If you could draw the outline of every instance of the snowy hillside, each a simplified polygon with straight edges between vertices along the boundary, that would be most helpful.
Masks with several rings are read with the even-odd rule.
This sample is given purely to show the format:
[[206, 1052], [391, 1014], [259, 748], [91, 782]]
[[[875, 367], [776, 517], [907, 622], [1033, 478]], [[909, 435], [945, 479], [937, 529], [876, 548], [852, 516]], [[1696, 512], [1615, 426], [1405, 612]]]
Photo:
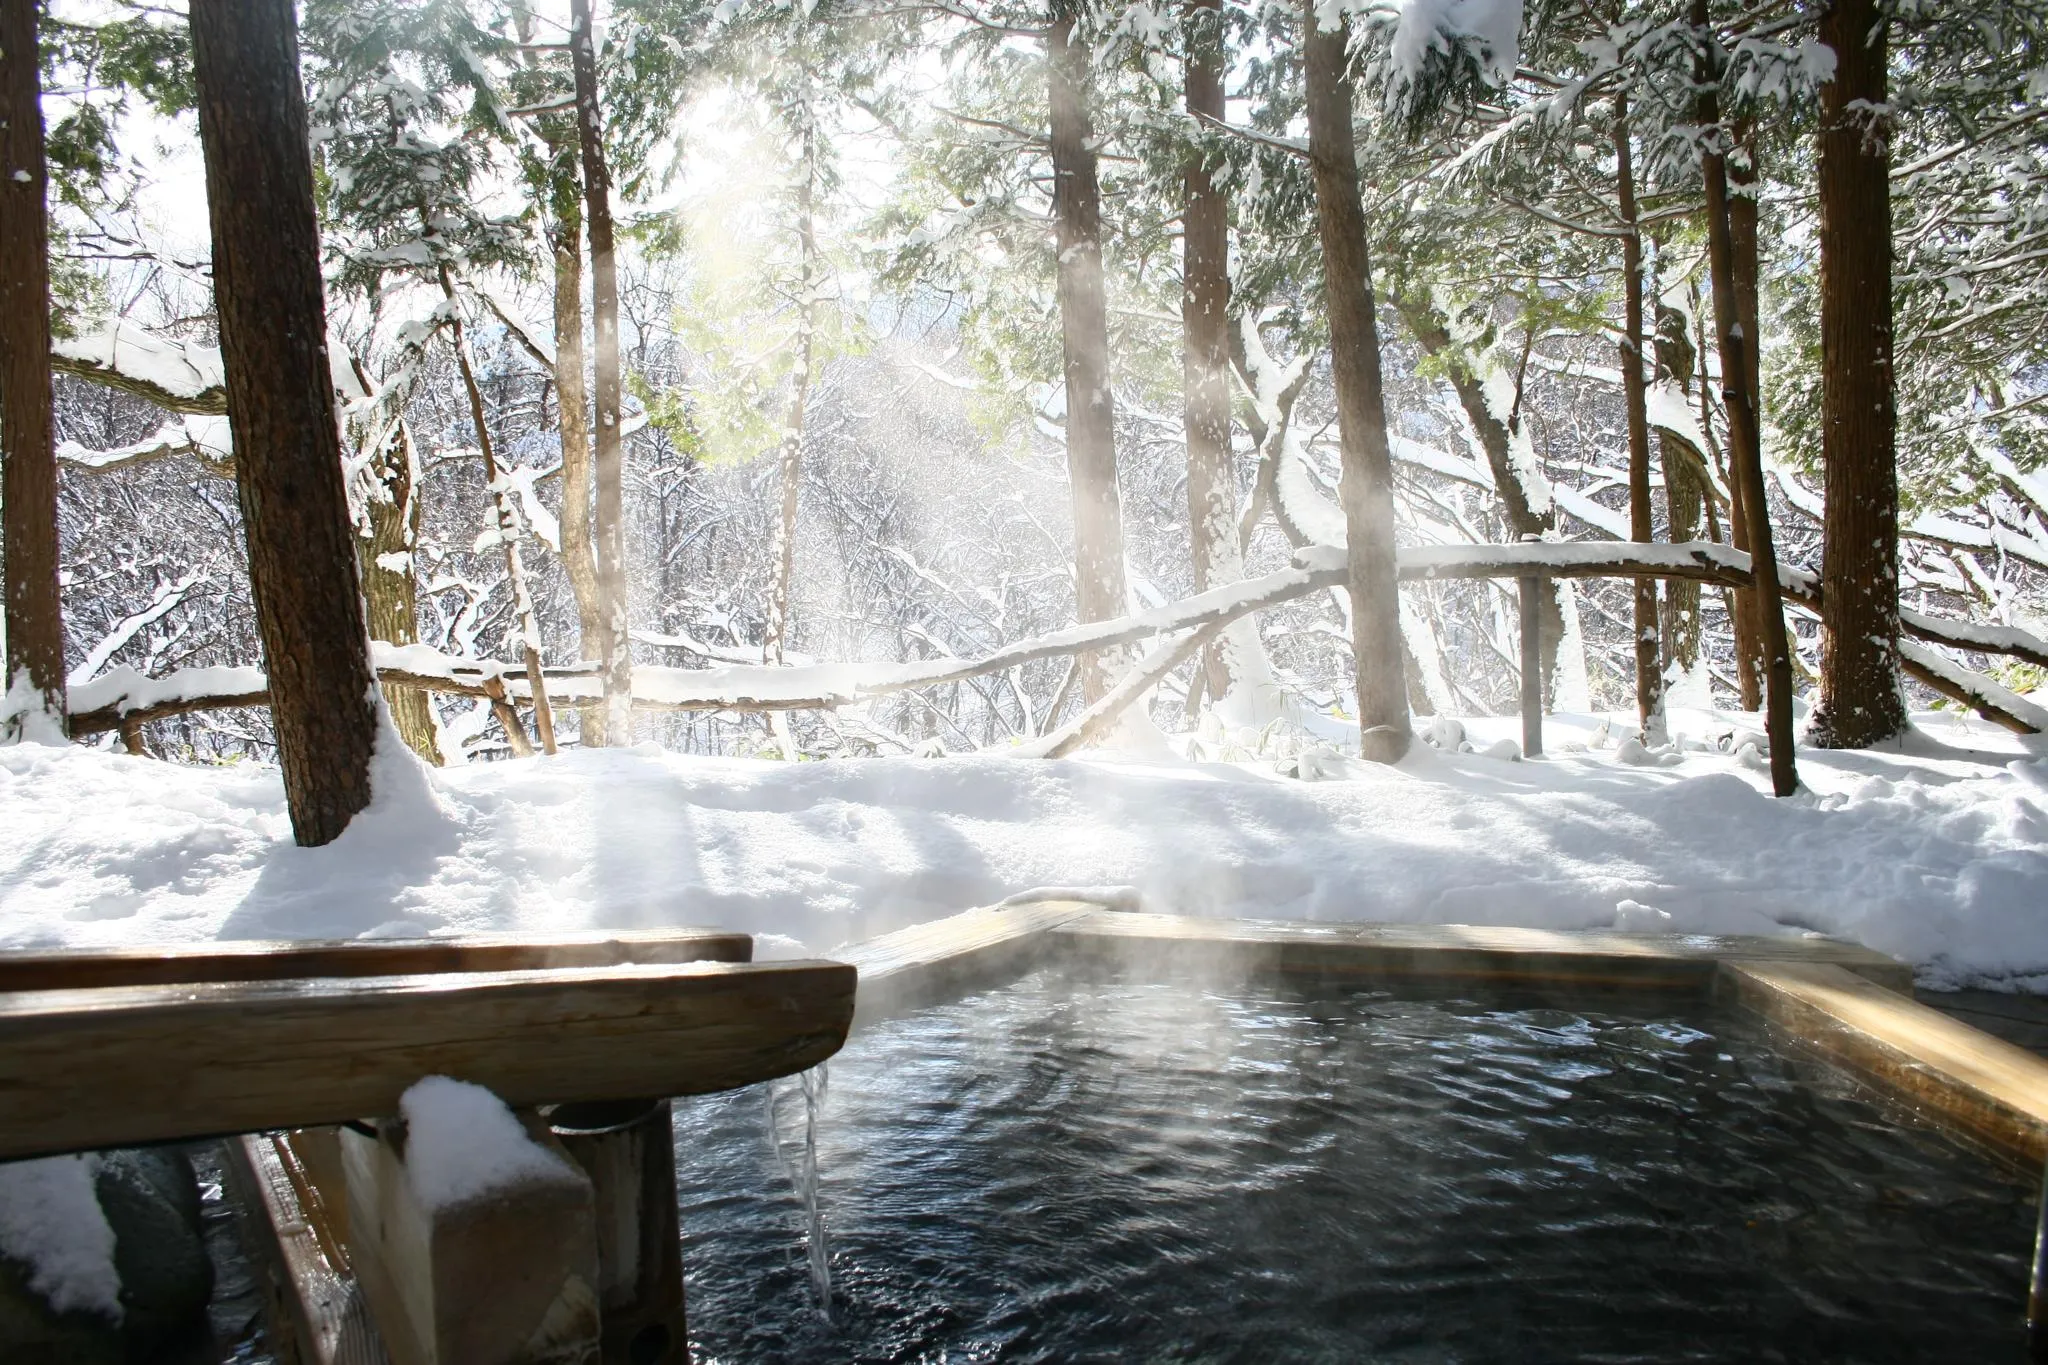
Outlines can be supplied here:
[[[1672, 723], [1687, 753], [1658, 762], [1626, 743], [1618, 750], [1589, 718], [1552, 718], [1547, 760], [1523, 763], [1421, 746], [1397, 769], [1312, 753], [1309, 782], [1275, 772], [1275, 764], [1096, 758], [1055, 763], [990, 756], [797, 763], [680, 757], [646, 746], [430, 772], [405, 757], [382, 765], [377, 806], [327, 849], [293, 847], [276, 771], [255, 766], [189, 767], [73, 747], [0, 750], [0, 946], [710, 924], [765, 934], [764, 953], [813, 952], [1044, 885], [1135, 885], [1150, 908], [1193, 914], [1755, 933], [1817, 931], [1853, 938], [1917, 964], [1924, 984], [2048, 985], [2048, 747], [1946, 715], [1923, 715], [1901, 750], [1800, 753], [1806, 791], [1774, 802], [1751, 753], [1732, 758], [1713, 746], [1756, 729], [1753, 718], [1680, 711]], [[1482, 748], [1514, 733], [1512, 720], [1473, 721], [1470, 739]]]

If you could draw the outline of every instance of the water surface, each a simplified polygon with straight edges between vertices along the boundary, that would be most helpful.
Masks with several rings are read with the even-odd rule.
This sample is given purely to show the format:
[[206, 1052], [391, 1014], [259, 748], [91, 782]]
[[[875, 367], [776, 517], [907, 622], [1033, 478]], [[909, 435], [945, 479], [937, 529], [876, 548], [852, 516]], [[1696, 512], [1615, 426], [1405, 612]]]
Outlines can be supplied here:
[[1683, 1003], [1618, 999], [1567, 1008], [1504, 998], [1219, 993], [1184, 984], [1083, 981], [1051, 971], [860, 1033], [832, 1063], [818, 1137], [834, 1293], [831, 1322], [817, 1320], [805, 1265], [804, 1218], [770, 1143], [759, 1089], [678, 1103], [677, 1138], [691, 1332], [699, 1361], [1193, 1361], [2020, 1360], [2033, 1191], [1979, 1156], [1897, 1122], [1824, 1067], [1781, 1057], [1757, 1022]]

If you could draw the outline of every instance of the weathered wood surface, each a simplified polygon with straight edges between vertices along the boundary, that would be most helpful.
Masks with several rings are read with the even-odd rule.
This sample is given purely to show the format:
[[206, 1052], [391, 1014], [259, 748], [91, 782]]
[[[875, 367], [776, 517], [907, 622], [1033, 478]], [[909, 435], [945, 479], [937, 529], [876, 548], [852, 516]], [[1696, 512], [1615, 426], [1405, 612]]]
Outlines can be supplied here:
[[689, 1359], [671, 1100], [557, 1107], [550, 1119], [552, 1135], [588, 1177], [592, 1190], [599, 1274], [600, 1365], [687, 1365]]
[[714, 963], [20, 992], [0, 996], [0, 1159], [191, 1137], [327, 1124], [396, 1112], [402, 1091], [425, 1075], [444, 1074], [485, 1086], [513, 1105], [718, 1092], [807, 1069], [839, 1050], [853, 1014], [854, 967], [821, 961], [757, 964]]
[[304, 1365], [390, 1365], [380, 1337], [371, 1320], [329, 1216], [326, 1204], [286, 1134], [254, 1134], [225, 1143], [228, 1171], [253, 1226], [257, 1244], [252, 1249], [268, 1280], [266, 1297], [269, 1326], [280, 1357]]
[[321, 977], [355, 977], [527, 970], [701, 961], [750, 962], [752, 936], [702, 927], [535, 935], [483, 934], [427, 939], [267, 941], [243, 940], [132, 949], [0, 952], [0, 992]]
[[1701, 991], [1710, 990], [1718, 962], [1730, 957], [1833, 965], [1893, 989], [1911, 989], [1909, 967], [1855, 944], [1824, 939], [1566, 932], [1478, 926], [1230, 920], [1096, 910], [1053, 926], [1051, 936], [1063, 954], [1152, 967], [1236, 968], [1251, 971], [1405, 977], [1436, 977]]
[[1043, 932], [1091, 913], [1093, 907], [1080, 902], [1052, 901], [1028, 906], [976, 909], [872, 939], [838, 951], [837, 957], [860, 971], [854, 1023], [858, 1026], [1011, 979], [1048, 956]]
[[531, 1172], [460, 1203], [436, 1205], [421, 1200], [407, 1169], [402, 1125], [387, 1124], [376, 1137], [345, 1130], [340, 1135], [350, 1220], [352, 1269], [394, 1365], [599, 1365], [599, 1269], [591, 1182], [539, 1123], [528, 1118], [529, 1135], [562, 1158], [557, 1169]]
[[1719, 983], [1726, 996], [1753, 1010], [1831, 1060], [1872, 1080], [1881, 1090], [1929, 1120], [2037, 1165], [2048, 1155], [2048, 1061], [1830, 963], [1729, 960], [1720, 969]]

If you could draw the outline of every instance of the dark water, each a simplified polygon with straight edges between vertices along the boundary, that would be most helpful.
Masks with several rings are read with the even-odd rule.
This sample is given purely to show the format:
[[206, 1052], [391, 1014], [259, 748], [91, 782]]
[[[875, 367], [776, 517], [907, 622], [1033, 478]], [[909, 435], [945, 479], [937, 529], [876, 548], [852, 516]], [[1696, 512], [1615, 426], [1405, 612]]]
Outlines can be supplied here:
[[1078, 983], [1050, 974], [869, 1030], [833, 1061], [818, 1141], [835, 1292], [831, 1324], [816, 1320], [805, 1267], [802, 1214], [772, 1153], [759, 1090], [678, 1104], [677, 1134], [692, 1337], [700, 1361], [1190, 1361], [2019, 1360], [2033, 1193], [2009, 1173], [1928, 1133], [1902, 1129], [1828, 1070], [1778, 1056], [1759, 1026], [1725, 1014], [1669, 1017], [1660, 1003], [1562, 1009], [1451, 998], [1219, 996], [1181, 985]]

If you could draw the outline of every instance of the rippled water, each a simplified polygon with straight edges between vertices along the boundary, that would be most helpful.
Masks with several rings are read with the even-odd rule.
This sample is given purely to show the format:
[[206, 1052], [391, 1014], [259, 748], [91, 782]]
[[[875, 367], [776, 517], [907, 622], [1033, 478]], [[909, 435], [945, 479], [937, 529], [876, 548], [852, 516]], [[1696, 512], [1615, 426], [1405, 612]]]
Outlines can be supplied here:
[[1825, 1069], [1779, 1057], [1758, 1025], [1724, 1014], [1669, 1016], [1656, 1001], [1560, 1009], [1499, 1000], [1218, 995], [1185, 985], [1079, 982], [1051, 973], [863, 1032], [833, 1061], [818, 1143], [834, 1298], [832, 1321], [819, 1322], [811, 1299], [803, 1216], [776, 1161], [757, 1092], [679, 1103], [677, 1129], [691, 1332], [699, 1361], [1024, 1361], [2017, 1360], [2033, 1218], [2031, 1189], [1939, 1137], [1900, 1128]]

